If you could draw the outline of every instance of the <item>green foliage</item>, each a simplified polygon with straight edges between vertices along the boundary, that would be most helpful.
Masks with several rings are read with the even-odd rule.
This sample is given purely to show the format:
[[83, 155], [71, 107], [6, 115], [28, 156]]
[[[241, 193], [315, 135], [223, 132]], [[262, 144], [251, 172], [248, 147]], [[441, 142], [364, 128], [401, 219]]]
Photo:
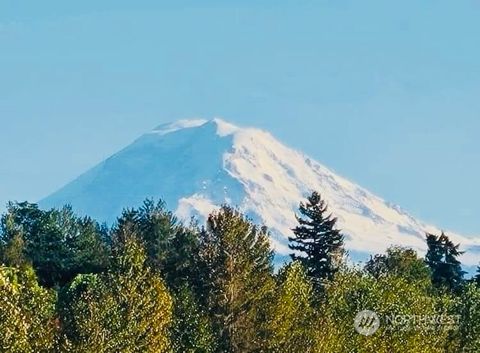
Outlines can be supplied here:
[[384, 276], [394, 275], [402, 278], [411, 283], [424, 283], [428, 286], [431, 276], [430, 271], [423, 259], [419, 258], [414, 250], [397, 246], [393, 246], [388, 249], [387, 250], [386, 254], [378, 254], [372, 257], [365, 266], [365, 271], [367, 272], [376, 278], [380, 278]]
[[455, 352], [480, 352], [480, 289], [473, 284], [468, 284], [462, 289], [461, 293], [455, 302], [455, 309], [454, 313], [458, 316], [458, 322], [459, 326], [457, 331], [454, 335], [453, 340], [456, 344], [451, 344], [456, 348]]
[[175, 353], [213, 353], [215, 350], [215, 338], [213, 334], [212, 326], [208, 315], [203, 311], [198, 303], [192, 290], [186, 286], [183, 286], [174, 297], [174, 311], [172, 333], [172, 345]]
[[[391, 246], [385, 254], [373, 256], [363, 269], [352, 268], [343, 263], [343, 239], [319, 194], [313, 193], [306, 204], [301, 204], [299, 222], [290, 244], [298, 260], [286, 265], [275, 275], [267, 230], [256, 226], [235, 209], [225, 206], [211, 215], [201, 232], [195, 225], [185, 227], [162, 204], [147, 200], [141, 208], [124, 211], [112, 231], [90, 219], [76, 217], [70, 207], [45, 211], [33, 204], [12, 202], [1, 219], [0, 238], [0, 262], [10, 267], [0, 266], [0, 352], [27, 353], [45, 352], [114, 353], [156, 352], [181, 353], [300, 353], [334, 352], [357, 353], [371, 352], [454, 353], [480, 351], [480, 274], [466, 284], [458, 257], [462, 252], [444, 235], [427, 235], [428, 251], [424, 262], [412, 249]], [[381, 318], [378, 330], [366, 337], [355, 330], [354, 319], [362, 310], [373, 310]]]
[[25, 243], [22, 234], [19, 232], [15, 232], [7, 243], [0, 245], [0, 262], [8, 265], [12, 267], [22, 268], [28, 265], [28, 261], [24, 253], [25, 249]]
[[277, 281], [275, 293], [270, 304], [265, 324], [267, 333], [266, 352], [279, 353], [287, 352], [292, 353], [302, 353], [315, 352], [314, 347], [315, 328], [314, 325], [314, 309], [312, 305], [313, 290], [312, 285], [306, 275], [303, 266], [298, 262], [293, 262], [282, 269], [277, 277]]
[[458, 290], [463, 283], [463, 277], [465, 273], [461, 268], [461, 264], [458, 257], [464, 253], [459, 250], [459, 244], [456, 245], [443, 233], [439, 236], [428, 233], [426, 237], [428, 249], [425, 260], [431, 271], [432, 277], [432, 283], [438, 288], [446, 288], [450, 290]]
[[33, 270], [29, 268], [19, 269], [4, 267], [0, 267], [0, 351], [15, 353], [32, 353], [53, 352], [56, 342], [55, 297], [54, 293], [39, 286]]
[[112, 263], [108, 273], [101, 275], [79, 275], [67, 289], [63, 296], [61, 307], [63, 330], [65, 338], [63, 347], [68, 347], [75, 352], [123, 352], [127, 353], [142, 352], [153, 352], [158, 353], [170, 351], [170, 342], [168, 336], [168, 331], [172, 316], [172, 300], [162, 280], [145, 266], [146, 256], [143, 248], [136, 238], [129, 234], [129, 227], [123, 227], [123, 233], [118, 235], [117, 242], [114, 246]]
[[135, 229], [135, 233], [144, 245], [146, 250], [148, 265], [153, 269], [160, 272], [170, 288], [176, 291], [186, 285], [187, 285], [197, 290], [199, 285], [198, 280], [200, 276], [199, 260], [198, 256], [199, 252], [199, 240], [197, 232], [192, 227], [188, 228], [179, 223], [172, 213], [165, 209], [165, 204], [161, 201], [155, 203], [151, 200], [146, 200], [140, 208], [136, 209], [126, 210], [119, 219], [117, 228], [121, 229], [126, 223]]
[[41, 211], [36, 204], [22, 203], [8, 203], [7, 212], [1, 219], [0, 244], [2, 250], [2, 262], [9, 266], [16, 266], [27, 263], [31, 264], [34, 268], [41, 284], [49, 287], [66, 284], [79, 273], [99, 272], [105, 268], [108, 260], [108, 250], [105, 243], [106, 231], [90, 218], [79, 218], [74, 215], [70, 207], [65, 207], [60, 210]]
[[100, 225], [89, 217], [81, 218], [76, 218], [69, 209], [70, 216], [73, 220], [73, 224], [70, 232], [66, 234], [67, 244], [69, 251], [69, 257], [65, 259], [66, 269], [66, 273], [65, 282], [70, 278], [74, 278], [77, 274], [98, 273], [102, 272], [108, 267], [109, 261], [109, 248], [108, 229]]
[[201, 234], [201, 257], [205, 271], [204, 286], [204, 295], [210, 312], [214, 330], [218, 344], [217, 352], [255, 352], [261, 344], [258, 337], [258, 330], [262, 316], [262, 307], [273, 283], [272, 276], [272, 260], [273, 254], [270, 248], [268, 236], [265, 229], [259, 229], [232, 208], [224, 206], [221, 210], [211, 215], [207, 221], [207, 227]]
[[[402, 352], [439, 352], [439, 347], [444, 347], [449, 331], [453, 328], [434, 323], [430, 323], [430, 319], [445, 313], [438, 311], [437, 299], [429, 295], [422, 285], [411, 284], [404, 279], [397, 276], [384, 276], [377, 279], [360, 271], [352, 270], [348, 270], [340, 272], [333, 281], [326, 286], [326, 301], [318, 312], [319, 318], [318, 326], [323, 328], [319, 334], [316, 351], [323, 352], [383, 352], [387, 353]], [[365, 336], [356, 332], [353, 325], [356, 315], [363, 310], [370, 310], [377, 313], [381, 321], [380, 329], [371, 336]]]
[[344, 237], [335, 227], [337, 219], [328, 214], [328, 209], [326, 203], [318, 192], [314, 192], [309, 197], [306, 203], [301, 203], [299, 209], [300, 213], [304, 218], [296, 216], [299, 224], [293, 231], [295, 237], [289, 237], [289, 248], [297, 252], [291, 255], [293, 260], [300, 261], [318, 289], [324, 279], [331, 280], [341, 264], [344, 252]]
[[126, 223], [130, 224], [134, 227], [136, 233], [145, 245], [148, 261], [153, 268], [164, 270], [165, 263], [168, 257], [170, 240], [174, 238], [179, 226], [176, 219], [173, 214], [165, 209], [165, 204], [161, 201], [155, 203], [151, 200], [146, 200], [140, 208], [125, 210], [118, 221], [120, 229]]

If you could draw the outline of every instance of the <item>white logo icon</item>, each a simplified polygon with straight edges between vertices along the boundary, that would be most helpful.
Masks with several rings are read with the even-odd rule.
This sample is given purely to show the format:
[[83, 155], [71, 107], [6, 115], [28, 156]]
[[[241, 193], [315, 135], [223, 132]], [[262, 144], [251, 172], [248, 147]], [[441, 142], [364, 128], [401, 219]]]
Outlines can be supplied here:
[[354, 326], [356, 331], [360, 334], [366, 336], [370, 336], [374, 334], [378, 330], [380, 326], [380, 320], [378, 316], [375, 312], [369, 310], [360, 311], [356, 316], [354, 320]]

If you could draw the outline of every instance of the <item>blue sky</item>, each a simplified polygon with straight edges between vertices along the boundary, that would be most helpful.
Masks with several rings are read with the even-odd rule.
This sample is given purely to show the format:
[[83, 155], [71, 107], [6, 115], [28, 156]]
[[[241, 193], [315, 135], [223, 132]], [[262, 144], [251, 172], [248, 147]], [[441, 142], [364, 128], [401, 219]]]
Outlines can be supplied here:
[[241, 125], [252, 125], [267, 129], [284, 142], [305, 152], [341, 174], [406, 209], [419, 218], [462, 233], [480, 235], [480, 187], [480, 21], [480, 0], [452, 0], [360, 1], [337, 0], [297, 1], [108, 1], [42, 1], [0, 0], [0, 205], [11, 199], [37, 201], [124, 146], [144, 132], [164, 122], [191, 117], [221, 117]]

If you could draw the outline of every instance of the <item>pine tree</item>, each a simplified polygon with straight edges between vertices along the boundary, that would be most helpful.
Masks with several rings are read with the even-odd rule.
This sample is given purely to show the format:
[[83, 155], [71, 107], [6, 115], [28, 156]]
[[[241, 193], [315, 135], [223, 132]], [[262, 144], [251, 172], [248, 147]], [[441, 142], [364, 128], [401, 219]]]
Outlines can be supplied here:
[[428, 249], [424, 260], [431, 270], [432, 283], [438, 287], [445, 287], [451, 290], [455, 290], [459, 288], [463, 282], [463, 278], [465, 273], [462, 269], [461, 264], [458, 257], [464, 253], [459, 250], [459, 244], [455, 244], [443, 233], [439, 236], [432, 234], [427, 234], [426, 238]]
[[301, 202], [299, 210], [302, 217], [297, 216], [297, 220], [299, 224], [293, 231], [295, 237], [289, 237], [289, 248], [295, 251], [291, 256], [293, 260], [301, 262], [305, 267], [307, 274], [318, 288], [323, 280], [331, 280], [338, 269], [344, 253], [344, 237], [339, 230], [335, 229], [337, 219], [328, 214], [328, 209], [326, 203], [318, 192], [313, 192], [306, 203]]
[[250, 352], [258, 351], [261, 343], [259, 328], [262, 323], [262, 311], [266, 304], [265, 299], [273, 285], [273, 253], [270, 247], [268, 235], [265, 228], [259, 229], [243, 216], [231, 207], [225, 206], [217, 212], [209, 216], [206, 227], [201, 234], [201, 255], [204, 271], [204, 296], [206, 303], [210, 310], [213, 327], [218, 345], [217, 352], [225, 353]]

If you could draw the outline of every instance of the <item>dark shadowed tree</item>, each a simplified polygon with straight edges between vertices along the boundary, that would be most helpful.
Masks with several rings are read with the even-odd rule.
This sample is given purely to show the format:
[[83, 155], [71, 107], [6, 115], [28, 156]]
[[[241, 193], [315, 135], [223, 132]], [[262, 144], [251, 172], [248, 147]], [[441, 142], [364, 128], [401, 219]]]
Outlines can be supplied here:
[[296, 251], [291, 256], [293, 260], [298, 261], [305, 267], [307, 274], [312, 280], [317, 288], [320, 286], [323, 280], [331, 280], [338, 269], [341, 263], [344, 253], [344, 237], [340, 231], [336, 228], [337, 219], [328, 213], [327, 205], [318, 192], [313, 192], [308, 198], [306, 203], [301, 203], [299, 208], [300, 216], [297, 216], [298, 226], [293, 230], [294, 236], [289, 238], [290, 243], [289, 245], [290, 249]]
[[450, 290], [457, 290], [463, 283], [463, 278], [465, 273], [462, 269], [461, 264], [457, 257], [464, 253], [459, 250], [459, 244], [455, 244], [443, 233], [439, 236], [432, 234], [427, 234], [426, 238], [428, 249], [424, 260], [431, 270], [432, 283], [437, 287], [444, 287]]
[[2, 250], [2, 261], [11, 266], [16, 266], [22, 263], [29, 263], [33, 266], [41, 284], [50, 287], [57, 285], [64, 285], [80, 273], [100, 272], [107, 267], [109, 254], [107, 244], [108, 230], [89, 218], [83, 218], [77, 217], [69, 206], [60, 209], [40, 210], [36, 204], [24, 203], [8, 203], [7, 212], [1, 217], [0, 242]]

